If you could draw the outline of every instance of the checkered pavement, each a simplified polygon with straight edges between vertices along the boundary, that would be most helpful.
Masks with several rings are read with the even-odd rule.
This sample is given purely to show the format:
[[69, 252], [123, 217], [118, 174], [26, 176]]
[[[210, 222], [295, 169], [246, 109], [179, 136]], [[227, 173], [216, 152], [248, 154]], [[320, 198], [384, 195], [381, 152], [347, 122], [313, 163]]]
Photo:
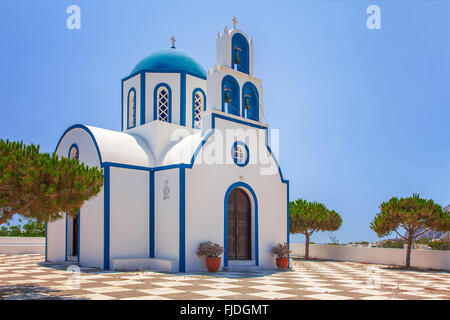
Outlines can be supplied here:
[[16, 255], [0, 254], [0, 299], [98, 299], [102, 300], [119, 299], [147, 299], [154, 300], [187, 299], [191, 300], [222, 299], [256, 300], [269, 299], [343, 300], [356, 299], [370, 300], [425, 299], [450, 299], [450, 273], [427, 271], [408, 271], [386, 266], [348, 262], [292, 260], [292, 271], [280, 271], [268, 270], [253, 272], [185, 273], [174, 274], [151, 272], [115, 272], [81, 267], [79, 276], [73, 272], [67, 271], [68, 264], [45, 263], [43, 256], [38, 254]]

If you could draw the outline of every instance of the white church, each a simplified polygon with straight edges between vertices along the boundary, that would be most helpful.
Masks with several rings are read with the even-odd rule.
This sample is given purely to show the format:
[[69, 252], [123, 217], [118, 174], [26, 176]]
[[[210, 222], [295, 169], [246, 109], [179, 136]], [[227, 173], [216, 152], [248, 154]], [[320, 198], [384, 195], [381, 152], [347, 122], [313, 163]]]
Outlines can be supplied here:
[[74, 261], [83, 266], [96, 267], [108, 270], [149, 270], [173, 272], [191, 272], [206, 271], [205, 258], [196, 256], [197, 245], [206, 241], [218, 243], [224, 247], [221, 270], [235, 270], [239, 268], [253, 268], [276, 269], [275, 258], [270, 255], [271, 248], [281, 242], [289, 242], [288, 208], [289, 182], [285, 180], [269, 145], [274, 135], [269, 133], [269, 125], [264, 122], [262, 81], [254, 76], [253, 41], [242, 31], [236, 28], [236, 19], [233, 28], [219, 32], [217, 39], [217, 65], [207, 71], [189, 55], [175, 48], [175, 40], [172, 36], [172, 47], [152, 53], [137, 64], [128, 76], [122, 79], [121, 132], [80, 124], [71, 125], [63, 134], [56, 147], [56, 153], [61, 156], [78, 159], [87, 165], [104, 169], [104, 185], [100, 193], [86, 202], [75, 217], [67, 216], [47, 224], [46, 261]]

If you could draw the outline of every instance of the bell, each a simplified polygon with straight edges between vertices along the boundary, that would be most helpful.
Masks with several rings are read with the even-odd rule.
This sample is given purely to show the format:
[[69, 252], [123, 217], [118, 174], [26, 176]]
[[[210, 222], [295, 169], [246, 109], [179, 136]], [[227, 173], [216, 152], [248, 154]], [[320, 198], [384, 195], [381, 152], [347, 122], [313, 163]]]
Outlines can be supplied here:
[[235, 46], [234, 50], [235, 54], [234, 52], [234, 63], [236, 64], [240, 64], [241, 61], [240, 61], [238, 49]]
[[226, 103], [230, 103], [232, 101], [230, 96], [228, 90], [225, 90], [224, 102]]
[[251, 108], [250, 101], [249, 102], [249, 97], [245, 97], [245, 109], [247, 110]]

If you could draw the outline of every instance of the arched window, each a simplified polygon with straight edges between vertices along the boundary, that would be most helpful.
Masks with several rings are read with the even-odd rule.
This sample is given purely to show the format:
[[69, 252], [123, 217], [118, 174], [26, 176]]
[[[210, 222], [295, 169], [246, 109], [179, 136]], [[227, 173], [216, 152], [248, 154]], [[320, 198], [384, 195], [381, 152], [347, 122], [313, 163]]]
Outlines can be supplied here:
[[233, 69], [236, 65], [238, 71], [249, 74], [249, 45], [247, 39], [240, 33], [235, 33], [232, 38], [232, 65]]
[[79, 152], [78, 148], [76, 144], [72, 144], [69, 150], [68, 158], [71, 159], [79, 159]]
[[242, 116], [250, 120], [259, 121], [259, 96], [258, 91], [255, 85], [251, 82], [247, 82], [243, 85], [242, 94]]
[[127, 105], [128, 115], [128, 123], [127, 127], [128, 129], [132, 128], [136, 126], [136, 92], [134, 88], [131, 88], [128, 93]]
[[193, 96], [192, 98], [193, 104], [192, 111], [193, 109], [192, 120], [192, 124], [193, 128], [201, 129], [201, 112], [205, 110], [206, 108], [206, 96], [203, 90], [199, 88], [196, 88], [193, 92]]
[[161, 83], [156, 86], [154, 92], [154, 120], [158, 120], [167, 122], [171, 122], [171, 89], [167, 84]]
[[228, 75], [223, 78], [222, 83], [222, 111], [235, 115], [240, 116], [239, 88], [239, 85], [235, 78], [229, 75]]

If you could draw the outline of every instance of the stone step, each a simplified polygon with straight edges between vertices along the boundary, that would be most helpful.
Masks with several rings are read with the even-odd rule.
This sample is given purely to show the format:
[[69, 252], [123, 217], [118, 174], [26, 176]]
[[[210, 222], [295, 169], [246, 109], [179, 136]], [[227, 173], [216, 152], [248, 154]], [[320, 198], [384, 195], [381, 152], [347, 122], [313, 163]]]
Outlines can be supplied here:
[[256, 266], [256, 261], [254, 260], [229, 260], [228, 262], [228, 266], [223, 266], [223, 271], [236, 272], [240, 272], [259, 271], [263, 269], [261, 266]]
[[263, 270], [263, 267], [254, 265], [252, 266], [225, 266], [223, 267], [223, 271], [232, 272], [248, 272], [259, 271]]
[[178, 272], [178, 267], [174, 260], [163, 259], [151, 258], [130, 258], [128, 259], [112, 259], [111, 268], [112, 270], [121, 271], [142, 271], [146, 270], [160, 272]]

